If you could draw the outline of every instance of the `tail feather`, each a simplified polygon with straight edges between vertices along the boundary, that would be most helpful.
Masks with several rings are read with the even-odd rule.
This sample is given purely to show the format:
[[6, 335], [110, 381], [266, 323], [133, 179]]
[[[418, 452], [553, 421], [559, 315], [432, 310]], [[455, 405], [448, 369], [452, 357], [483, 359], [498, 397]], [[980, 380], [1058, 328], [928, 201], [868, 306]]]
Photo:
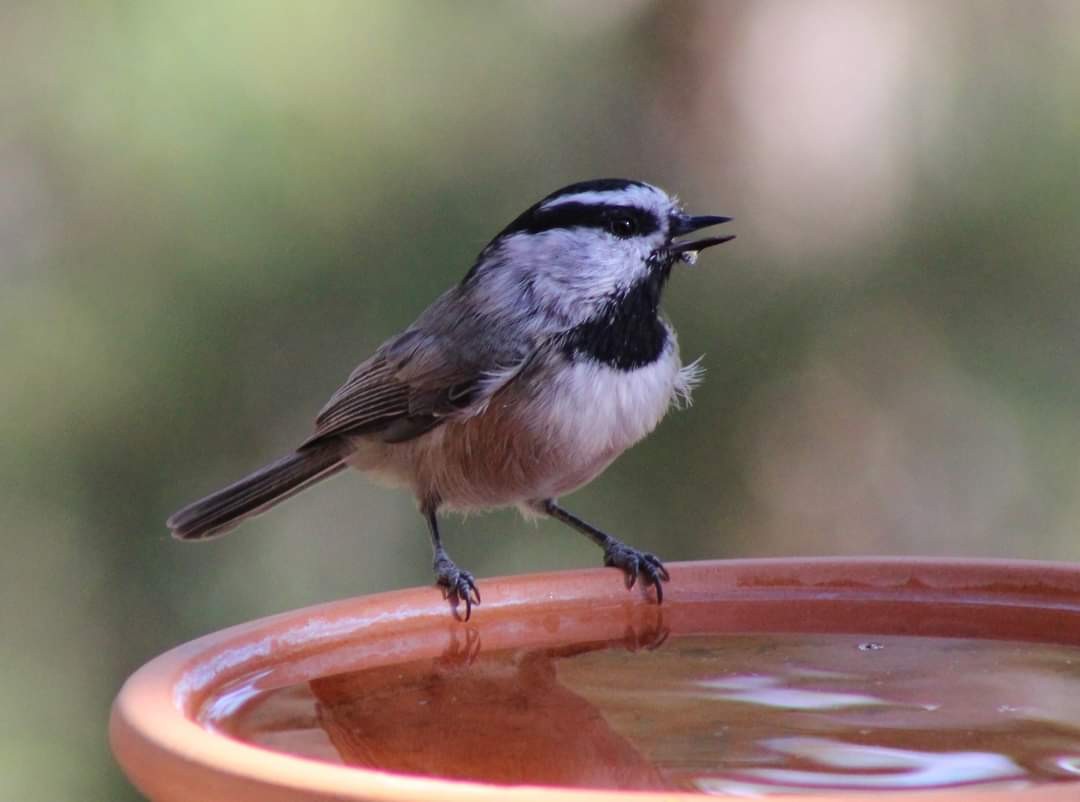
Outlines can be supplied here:
[[324, 447], [303, 450], [290, 454], [238, 481], [177, 511], [166, 522], [174, 537], [184, 540], [204, 539], [225, 533], [247, 518], [258, 514], [284, 501], [309, 486], [342, 470], [347, 466], [337, 449]]

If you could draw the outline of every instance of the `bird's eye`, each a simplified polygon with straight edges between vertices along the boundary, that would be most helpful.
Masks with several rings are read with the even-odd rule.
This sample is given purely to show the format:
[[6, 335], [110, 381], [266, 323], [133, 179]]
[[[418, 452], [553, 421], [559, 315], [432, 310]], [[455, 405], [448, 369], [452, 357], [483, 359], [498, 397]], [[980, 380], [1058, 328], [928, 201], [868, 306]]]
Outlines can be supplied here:
[[611, 218], [608, 222], [608, 229], [614, 236], [625, 239], [634, 236], [638, 231], [638, 226], [636, 220], [627, 215], [620, 215]]

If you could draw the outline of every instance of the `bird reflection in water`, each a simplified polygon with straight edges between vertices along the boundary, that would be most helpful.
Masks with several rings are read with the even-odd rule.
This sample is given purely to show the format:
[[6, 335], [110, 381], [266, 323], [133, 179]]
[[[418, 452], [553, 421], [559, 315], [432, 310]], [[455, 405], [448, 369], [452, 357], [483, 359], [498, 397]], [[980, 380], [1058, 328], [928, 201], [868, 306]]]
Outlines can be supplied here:
[[309, 685], [316, 699], [317, 720], [346, 764], [402, 773], [508, 784], [535, 784], [601, 788], [657, 789], [666, 787], [655, 766], [624, 737], [612, 729], [596, 705], [558, 682], [558, 661], [619, 646], [629, 651], [650, 650], [661, 646], [668, 636], [659, 611], [656, 625], [628, 631], [621, 643], [605, 641], [531, 650], [481, 652], [478, 630], [470, 627], [440, 658], [347, 673], [313, 680]]

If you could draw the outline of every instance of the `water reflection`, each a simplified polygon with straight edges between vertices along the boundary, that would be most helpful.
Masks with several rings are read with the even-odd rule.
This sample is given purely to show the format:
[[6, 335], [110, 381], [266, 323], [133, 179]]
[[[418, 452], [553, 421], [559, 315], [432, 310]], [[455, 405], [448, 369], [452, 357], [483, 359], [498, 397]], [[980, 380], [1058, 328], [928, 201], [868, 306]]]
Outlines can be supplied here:
[[470, 661], [454, 659], [367, 670], [315, 680], [309, 684], [315, 700], [315, 718], [346, 763], [406, 773], [513, 784], [534, 783], [588, 787], [665, 788], [657, 767], [626, 737], [613, 729], [596, 706], [558, 681], [557, 662], [602, 646], [592, 646], [484, 654]]
[[256, 699], [261, 692], [260, 687], [260, 681], [270, 672], [262, 671], [247, 677], [239, 683], [233, 684], [207, 701], [204, 707], [204, 717], [209, 720], [227, 720], [240, 711], [250, 702]]
[[[825, 691], [784, 687], [782, 678], [763, 676], [737, 676], [731, 678], [703, 680], [697, 684], [705, 691], [701, 695], [711, 698], [795, 710], [825, 710], [885, 704], [884, 699], [862, 694]], [[821, 678], [834, 678], [839, 676], [830, 672], [816, 672], [812, 675]], [[713, 690], [721, 692], [708, 693]]]
[[845, 789], [850, 790], [939, 788], [957, 785], [1026, 778], [1026, 771], [1007, 757], [999, 754], [982, 752], [924, 752], [853, 744], [824, 738], [790, 738], [765, 739], [761, 745], [780, 754], [786, 760], [817, 766], [813, 769], [745, 769], [735, 778], [702, 778], [696, 783], [700, 789], [709, 793], [745, 795], [751, 791], [757, 794], [826, 789]]
[[1059, 756], [1048, 761], [1051, 770], [1056, 770], [1065, 775], [1072, 776], [1080, 776], [1080, 756], [1074, 755], [1069, 756]]
[[711, 793], [758, 795], [825, 789], [900, 790], [968, 785], [1026, 785], [1076, 779], [1080, 768], [1080, 674], [1077, 648], [1001, 641], [903, 637], [878, 638], [881, 648], [861, 649], [866, 637], [813, 635], [675, 636], [666, 642], [662, 626], [615, 642], [588, 643], [552, 648], [484, 652], [467, 633], [439, 658], [336, 674], [285, 688], [267, 688], [262, 678], [230, 689], [203, 709], [204, 724], [256, 744], [332, 761], [411, 774], [480, 780], [489, 782], [636, 789], [672, 788]]

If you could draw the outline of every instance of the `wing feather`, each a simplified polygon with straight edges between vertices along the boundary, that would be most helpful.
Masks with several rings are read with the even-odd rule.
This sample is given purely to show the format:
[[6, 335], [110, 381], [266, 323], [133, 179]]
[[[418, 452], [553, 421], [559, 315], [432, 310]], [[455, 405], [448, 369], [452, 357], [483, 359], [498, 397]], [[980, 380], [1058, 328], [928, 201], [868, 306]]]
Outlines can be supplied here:
[[377, 355], [357, 369], [317, 415], [315, 432], [302, 444], [306, 446], [340, 435], [386, 432], [388, 440], [399, 442], [431, 430], [453, 414], [468, 415], [483, 408], [493, 395], [519, 375], [528, 357], [513, 364], [484, 370], [479, 367], [447, 364], [442, 372], [429, 372], [422, 376], [410, 375], [407, 381], [400, 375], [409, 371], [395, 370], [382, 353]]
[[378, 433], [388, 441], [399, 442], [429, 431], [451, 415], [469, 415], [481, 411], [494, 394], [517, 378], [535, 352], [537, 342], [510, 319], [482, 314], [466, 287], [460, 285], [440, 297], [410, 328], [383, 344], [370, 359], [358, 366], [317, 415], [315, 432], [304, 442], [303, 447], [340, 435]]
[[341, 434], [358, 433], [385, 425], [397, 418], [408, 413], [410, 386], [395, 379], [393, 367], [378, 354], [355, 369], [345, 384], [335, 392], [316, 417], [316, 428], [312, 435], [304, 442], [304, 446]]

